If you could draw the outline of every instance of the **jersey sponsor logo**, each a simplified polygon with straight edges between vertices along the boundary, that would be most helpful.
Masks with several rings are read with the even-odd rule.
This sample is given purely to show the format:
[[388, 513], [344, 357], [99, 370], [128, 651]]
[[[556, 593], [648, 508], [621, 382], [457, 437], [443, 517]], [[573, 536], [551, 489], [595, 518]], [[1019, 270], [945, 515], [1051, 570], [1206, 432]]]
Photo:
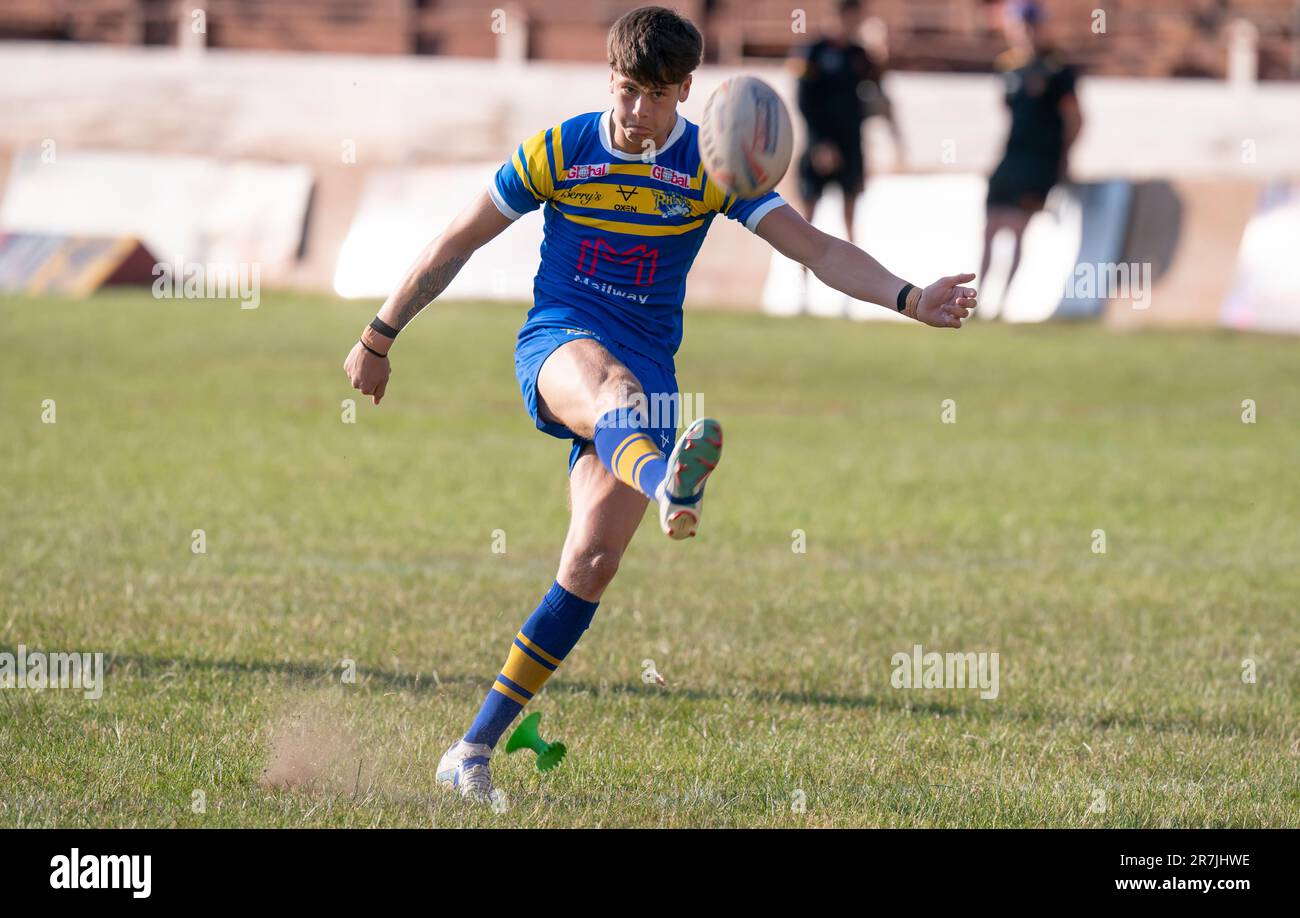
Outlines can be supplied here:
[[567, 179], [577, 179], [584, 180], [590, 178], [594, 178], [605, 177], [608, 173], [609, 163], [602, 163], [600, 164], [588, 164], [574, 165], [569, 168], [566, 174]]
[[650, 171], [651, 178], [684, 188], [690, 188], [690, 177], [688, 174], [679, 172], [667, 167], [656, 165]]
[[629, 204], [628, 202], [637, 197], [640, 188], [636, 186], [626, 188], [620, 184], [616, 189], [618, 193], [623, 199], [624, 204], [614, 204], [613, 209], [620, 212], [639, 213], [641, 208], [636, 204]]
[[690, 202], [681, 195], [675, 192], [665, 192], [654, 190], [652, 192], [657, 209], [662, 217], [688, 217], [692, 214]]
[[585, 206], [604, 200], [604, 195], [599, 191], [585, 191], [572, 188], [561, 191], [557, 196], [559, 199]]
[[648, 300], [650, 294], [640, 294], [627, 291], [608, 283], [601, 282], [583, 274], [574, 274], [574, 282], [589, 286], [606, 295], [629, 299], [644, 305]]
[[650, 249], [646, 244], [639, 244], [621, 251], [612, 246], [603, 237], [593, 240], [584, 240], [581, 244], [577, 270], [583, 274], [594, 276], [601, 260], [614, 265], [635, 266], [636, 272], [634, 286], [653, 285], [659, 252], [658, 248]]

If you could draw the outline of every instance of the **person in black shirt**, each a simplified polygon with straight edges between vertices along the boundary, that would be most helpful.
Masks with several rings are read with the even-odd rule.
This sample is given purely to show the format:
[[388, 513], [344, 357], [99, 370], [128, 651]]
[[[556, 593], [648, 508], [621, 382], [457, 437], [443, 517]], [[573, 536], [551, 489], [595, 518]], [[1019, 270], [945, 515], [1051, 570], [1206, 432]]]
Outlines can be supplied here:
[[[1002, 292], [1006, 292], [1019, 265], [1023, 235], [1030, 217], [1043, 207], [1050, 188], [1067, 178], [1068, 153], [1080, 130], [1082, 120], [1075, 92], [1076, 72], [1042, 37], [1042, 10], [1031, 0], [1016, 0], [1005, 9], [1004, 27], [1011, 49], [999, 56], [994, 64], [1004, 78], [1005, 102], [1012, 118], [1005, 153], [989, 180], [986, 204], [986, 229], [980, 277], [987, 281], [993, 239], [1004, 229], [1010, 229], [1015, 237], [1012, 259]], [[985, 317], [996, 318], [996, 312], [984, 311]]]
[[817, 203], [827, 184], [835, 183], [843, 190], [846, 239], [853, 243], [853, 223], [857, 197], [863, 192], [865, 171], [861, 129], [868, 115], [882, 114], [889, 120], [896, 144], [901, 151], [899, 132], [888, 102], [880, 87], [882, 70], [856, 40], [863, 19], [860, 0], [839, 0], [837, 30], [798, 50], [790, 61], [798, 77], [797, 102], [807, 127], [808, 147], [800, 159], [798, 170], [803, 217], [810, 222]]

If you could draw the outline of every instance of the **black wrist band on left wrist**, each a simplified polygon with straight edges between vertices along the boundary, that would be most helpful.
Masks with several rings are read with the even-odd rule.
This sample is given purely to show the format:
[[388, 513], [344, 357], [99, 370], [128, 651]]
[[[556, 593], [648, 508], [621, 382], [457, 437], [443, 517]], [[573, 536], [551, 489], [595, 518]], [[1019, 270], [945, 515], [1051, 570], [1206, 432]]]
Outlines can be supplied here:
[[898, 312], [905, 312], [907, 304], [907, 297], [910, 291], [914, 289], [914, 285], [910, 283], [906, 283], [900, 290], [896, 298], [896, 307]]
[[370, 324], [370, 328], [387, 338], [395, 339], [399, 332], [395, 329], [385, 323], [376, 316]]
[[366, 344], [364, 340], [359, 339], [359, 341], [365, 350], [374, 355], [381, 358], [386, 358], [388, 355], [375, 350]]

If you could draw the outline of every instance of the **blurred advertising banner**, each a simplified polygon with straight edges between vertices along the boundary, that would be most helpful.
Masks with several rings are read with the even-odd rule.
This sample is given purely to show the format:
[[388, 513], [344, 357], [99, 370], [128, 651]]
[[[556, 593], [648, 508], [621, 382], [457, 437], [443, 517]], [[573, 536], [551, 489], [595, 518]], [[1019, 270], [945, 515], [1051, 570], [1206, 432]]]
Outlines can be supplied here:
[[269, 277], [292, 266], [299, 254], [312, 185], [312, 172], [307, 166], [179, 155], [59, 149], [54, 157], [35, 147], [15, 154], [0, 211], [0, 229], [8, 233], [135, 238], [160, 259], [222, 264], [258, 264]]
[[[424, 247], [445, 229], [455, 216], [490, 184], [500, 163], [473, 164], [382, 169], [367, 174], [356, 212], [338, 256], [333, 287], [338, 295], [351, 298], [382, 298], [393, 290]], [[448, 297], [521, 300], [531, 300], [533, 279], [538, 265], [543, 225], [540, 215], [526, 215], [475, 254], [464, 266], [445, 291]]]
[[153, 270], [156, 260], [138, 240], [128, 237], [82, 237], [52, 234], [0, 233], [0, 292], [32, 294], [50, 292], [81, 296], [89, 295], [101, 286], [122, 284], [149, 285], [154, 280]]
[[1233, 286], [1222, 307], [1219, 324], [1236, 330], [1300, 333], [1300, 247], [1300, 183], [1274, 182], [1263, 189], [1257, 207], [1242, 236]]
[[[1001, 303], [1000, 316], [1011, 322], [1037, 322], [1052, 319], [1097, 319], [1113, 296], [1141, 295], [1150, 278], [1141, 266], [1122, 263], [1132, 195], [1130, 182], [1118, 180], [1057, 185], [1048, 197], [1044, 209], [1029, 219], [1020, 264], [1008, 288], [1005, 281], [1010, 259], [1010, 238], [995, 238], [989, 278], [977, 278], [982, 308], [992, 310]], [[983, 246], [986, 182], [980, 175], [884, 175], [871, 179], [856, 208], [854, 242], [899, 276], [924, 279], [979, 269]], [[804, 309], [811, 314], [902, 321], [906, 319], [876, 305], [850, 299], [803, 272], [801, 266], [773, 252], [762, 299], [763, 310], [772, 314], [794, 314]], [[822, 198], [813, 216], [813, 224], [833, 236], [844, 237], [841, 198], [832, 190]]]

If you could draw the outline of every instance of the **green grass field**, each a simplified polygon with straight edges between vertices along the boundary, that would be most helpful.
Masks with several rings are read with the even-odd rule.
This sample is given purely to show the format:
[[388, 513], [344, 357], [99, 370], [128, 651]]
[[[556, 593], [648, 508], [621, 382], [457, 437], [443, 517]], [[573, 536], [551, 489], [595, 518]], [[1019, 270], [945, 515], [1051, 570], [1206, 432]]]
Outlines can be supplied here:
[[[280, 294], [245, 312], [230, 301], [156, 301], [136, 291], [81, 300], [0, 299], [5, 366], [0, 377], [0, 650], [103, 651], [109, 668], [101, 700], [69, 690], [0, 689], [0, 826], [1294, 826], [1300, 823], [1300, 345], [1293, 339], [1202, 333], [1111, 334], [1090, 326], [971, 327], [958, 331], [693, 311], [678, 362], [680, 384], [726, 425], [727, 446], [698, 539], [672, 544], [648, 516], [585, 638], [529, 709], [543, 711], [543, 733], [570, 748], [563, 767], [542, 776], [525, 754], [493, 759], [506, 807], [471, 807], [433, 787], [436, 758], [467, 726], [519, 626], [552, 580], [566, 525], [565, 444], [537, 432], [521, 408], [511, 351], [524, 306], [436, 304], [402, 337], [384, 405], [358, 400], [355, 424], [342, 423], [340, 402], [352, 396], [340, 364], [375, 304]], [[1000, 691], [892, 688], [892, 655], [912, 649], [1000, 654]], [[666, 686], [642, 682], [643, 660], [653, 660]], [[1256, 400], [1257, 423], [1242, 423], [1242, 400]], [[941, 422], [942, 400], [956, 400], [956, 423]], [[42, 400], [54, 399], [56, 423], [42, 423]], [[193, 530], [205, 530], [206, 554], [192, 552]], [[341, 680], [343, 659], [356, 661], [355, 683]], [[1094, 529], [1105, 530], [1106, 554], [1094, 553]], [[506, 552], [493, 553], [494, 530], [505, 531]]]

